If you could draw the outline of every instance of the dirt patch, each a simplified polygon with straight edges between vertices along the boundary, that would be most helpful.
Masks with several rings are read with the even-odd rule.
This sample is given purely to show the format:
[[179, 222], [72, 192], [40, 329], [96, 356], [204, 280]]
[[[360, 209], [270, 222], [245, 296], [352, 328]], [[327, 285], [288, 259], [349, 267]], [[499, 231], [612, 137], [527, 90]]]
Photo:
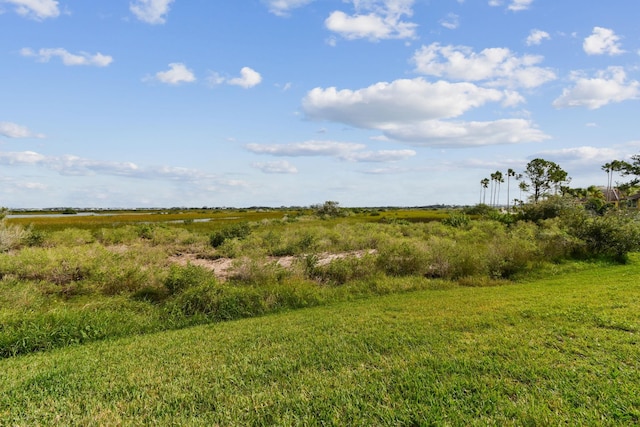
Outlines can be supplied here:
[[[198, 258], [197, 254], [192, 254], [187, 253], [170, 257], [170, 261], [183, 266], [189, 264], [199, 266], [213, 271], [216, 277], [221, 280], [225, 280], [233, 274], [233, 265], [234, 259], [230, 258], [208, 259]], [[317, 265], [321, 266], [326, 265], [337, 259], [341, 259], [350, 257], [359, 258], [369, 254], [374, 254], [377, 252], [374, 248], [369, 250], [362, 250], [337, 253], [320, 253], [315, 255], [318, 256]], [[291, 268], [296, 260], [305, 256], [300, 256], [269, 257], [266, 262], [275, 262], [284, 268]]]

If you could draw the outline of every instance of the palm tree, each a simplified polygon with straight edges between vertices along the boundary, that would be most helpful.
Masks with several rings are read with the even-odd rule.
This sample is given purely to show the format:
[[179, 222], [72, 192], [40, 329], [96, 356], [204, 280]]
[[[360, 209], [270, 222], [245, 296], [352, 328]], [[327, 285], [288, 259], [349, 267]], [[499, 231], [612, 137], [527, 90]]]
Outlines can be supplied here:
[[612, 162], [608, 162], [601, 166], [601, 169], [607, 173], [607, 177], [606, 196], [606, 201], [609, 202], [611, 189], [612, 173]]
[[492, 173], [491, 175], [490, 173], [491, 182], [490, 180], [491, 185], [490, 190], [490, 204], [493, 208], [495, 205], [495, 191], [496, 185], [495, 187], [495, 182], [497, 178], [496, 173]]
[[490, 181], [488, 178], [483, 178], [485, 179], [482, 179], [480, 183], [481, 183], [482, 198], [481, 200], [482, 204], [486, 204], [486, 189], [488, 188]]
[[500, 186], [500, 184], [504, 182], [503, 176], [502, 172], [498, 171], [495, 172], [497, 187], [496, 196], [496, 200], [495, 207], [499, 206]]
[[509, 168], [507, 172], [507, 210], [510, 210], [510, 178], [516, 176], [516, 172], [513, 169]]

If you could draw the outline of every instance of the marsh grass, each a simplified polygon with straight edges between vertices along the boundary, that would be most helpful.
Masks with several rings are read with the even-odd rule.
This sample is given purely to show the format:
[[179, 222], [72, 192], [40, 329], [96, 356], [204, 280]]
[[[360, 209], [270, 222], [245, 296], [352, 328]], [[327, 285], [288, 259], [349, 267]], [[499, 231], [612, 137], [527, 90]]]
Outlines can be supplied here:
[[[331, 220], [308, 216], [285, 217], [282, 211], [256, 211], [215, 213], [221, 220], [200, 230], [183, 214], [178, 224], [163, 221], [122, 224], [99, 228], [72, 227], [42, 231], [36, 240], [24, 239], [0, 255], [0, 303], [0, 356], [7, 357], [97, 340], [267, 314], [372, 296], [441, 287], [448, 283], [472, 287], [486, 287], [524, 280], [532, 274], [551, 274], [559, 269], [558, 263], [580, 248], [581, 241], [571, 237], [556, 223], [519, 223], [507, 225], [498, 221], [473, 221], [453, 226], [434, 221], [404, 221], [411, 212], [386, 210], [373, 217], [367, 210]], [[232, 267], [223, 277], [215, 276], [212, 270], [196, 265], [176, 265], [177, 260], [213, 260], [228, 257]], [[423, 218], [433, 212], [417, 211], [413, 218]], [[65, 221], [77, 220], [82, 225], [87, 217], [74, 217]], [[287, 256], [287, 264], [277, 258]], [[394, 219], [380, 222], [379, 217]]]
[[[640, 332], [640, 259], [635, 255], [627, 265], [581, 265], [577, 271], [527, 283], [493, 287], [456, 287], [445, 281], [439, 289], [344, 302], [274, 315], [71, 347], [52, 352], [0, 360], [0, 424], [13, 425], [237, 425], [634, 425], [640, 423], [640, 352], [637, 339]], [[397, 278], [408, 283], [416, 278]]]

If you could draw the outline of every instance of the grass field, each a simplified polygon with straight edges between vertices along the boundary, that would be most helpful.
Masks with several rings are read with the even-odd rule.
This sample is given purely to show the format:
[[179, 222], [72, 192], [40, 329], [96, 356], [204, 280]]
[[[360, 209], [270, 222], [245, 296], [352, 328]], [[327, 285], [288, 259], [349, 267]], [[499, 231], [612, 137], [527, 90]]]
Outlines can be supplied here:
[[460, 287], [452, 284], [436, 289], [335, 303], [331, 305], [142, 336], [133, 336], [0, 360], [0, 425], [463, 425], [632, 425], [640, 423], [640, 257], [633, 255], [628, 265], [575, 264], [573, 272], [498, 287]]

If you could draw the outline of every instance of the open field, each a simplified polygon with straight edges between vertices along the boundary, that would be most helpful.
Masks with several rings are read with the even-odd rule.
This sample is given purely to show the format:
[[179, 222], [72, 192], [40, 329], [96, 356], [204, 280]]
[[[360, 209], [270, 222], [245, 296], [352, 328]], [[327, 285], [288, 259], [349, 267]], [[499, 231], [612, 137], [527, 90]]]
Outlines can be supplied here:
[[576, 271], [525, 283], [495, 287], [473, 288], [450, 285], [439, 289], [373, 298], [255, 318], [83, 345], [0, 361], [0, 424], [7, 425], [276, 425], [627, 425], [640, 423], [640, 282], [640, 259], [636, 256], [630, 264], [621, 266], [583, 265]]
[[[275, 209], [138, 213], [119, 212], [115, 215], [13, 218], [0, 221], [0, 402], [0, 425], [140, 425], [339, 425], [632, 424], [640, 422], [638, 334], [640, 330], [640, 229], [636, 215], [620, 212], [596, 216], [558, 200], [560, 211], [542, 204], [519, 216], [489, 212], [474, 219], [464, 213], [418, 209], [358, 209], [314, 214], [313, 210]], [[540, 218], [549, 212], [562, 212], [561, 216]]]

